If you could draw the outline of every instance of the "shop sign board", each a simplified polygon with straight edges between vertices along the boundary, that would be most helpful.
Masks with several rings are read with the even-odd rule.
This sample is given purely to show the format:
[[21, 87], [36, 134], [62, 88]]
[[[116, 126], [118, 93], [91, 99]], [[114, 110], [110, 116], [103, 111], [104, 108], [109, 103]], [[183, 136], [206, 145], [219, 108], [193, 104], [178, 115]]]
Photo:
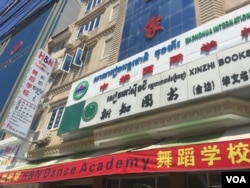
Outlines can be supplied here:
[[248, 42], [233, 48], [231, 48], [217, 54], [219, 70], [220, 71], [219, 73], [221, 78], [222, 90], [225, 91], [241, 87], [243, 87], [250, 84], [250, 46], [249, 42]]
[[[153, 64], [153, 71], [150, 75], [155, 75], [177, 67], [200, 59], [225, 50], [241, 44], [247, 41], [246, 35], [242, 35], [243, 29], [250, 27], [250, 4], [237, 10], [202, 25], [176, 37], [168, 40], [119, 62], [113, 65], [99, 71], [72, 84], [72, 90], [77, 84], [83, 80], [87, 80], [91, 86], [92, 84], [91, 92], [87, 93], [82, 99], [83, 100], [93, 97], [118, 88], [130, 83], [142, 80], [146, 77], [142, 74], [144, 68]], [[210, 51], [203, 51], [203, 46], [216, 41], [216, 46], [211, 46]], [[120, 79], [128, 73], [131, 78], [121, 85]], [[78, 102], [70, 96], [68, 99], [68, 104], [70, 105]], [[103, 84], [109, 84], [104, 91], [100, 89]], [[176, 59], [178, 61], [172, 61]]]
[[6, 119], [4, 123], [3, 129], [7, 132], [21, 138], [26, 138], [39, 103], [43, 92], [48, 81], [51, 73], [55, 64], [55, 60], [51, 58], [48, 54], [41, 49], [39, 49], [33, 61], [25, 79], [14, 102]]
[[188, 100], [188, 92], [187, 94], [188, 88], [188, 82], [187, 67], [185, 66], [180, 66], [178, 67], [161, 73], [161, 79], [154, 82], [150, 84], [150, 89], [153, 90], [158, 87], [160, 88], [159, 94], [160, 93], [159, 103], [159, 107], [163, 107], [182, 102]]
[[0, 171], [6, 170], [7, 167], [13, 165], [13, 164], [15, 161], [19, 151], [20, 151], [21, 143], [7, 143], [9, 144], [0, 145]]
[[197, 98], [201, 96], [206, 96], [218, 93], [222, 91], [221, 88], [220, 78], [218, 66], [217, 62], [216, 53], [205, 58], [200, 59], [187, 64], [188, 89], [188, 99], [193, 99]]
[[[79, 121], [80, 123], [74, 127], [84, 128], [105, 123], [111, 121], [149, 111], [155, 109], [164, 108], [174, 104], [209, 96], [217, 94], [249, 85], [250, 79], [250, 65], [248, 61], [250, 49], [250, 43], [247, 42], [217, 54], [213, 54], [208, 56], [155, 75], [149, 76], [139, 81], [126, 84], [124, 86], [84, 100], [84, 104], [82, 108], [82, 113]], [[82, 86], [81, 93], [85, 94], [92, 91], [93, 86], [85, 79], [85, 87]], [[59, 130], [59, 135], [61, 129], [67, 127], [66, 122], [63, 116]], [[67, 113], [67, 107], [74, 109], [75, 104], [66, 107], [65, 113]], [[226, 63], [229, 57], [235, 58], [228, 63]], [[79, 94], [80, 89], [74, 89], [79, 92], [77, 93], [84, 98], [84, 95]], [[222, 59], [224, 59], [224, 63], [222, 66]]]
[[[154, 109], [167, 107], [170, 105], [216, 94], [232, 89], [236, 89], [248, 85], [248, 78], [250, 65], [246, 63], [250, 54], [249, 43], [246, 39], [247, 35], [243, 34], [244, 28], [250, 27], [250, 4], [244, 7], [187, 32], [172, 39], [166, 41], [153, 47], [84, 78], [72, 84], [72, 87], [67, 101], [65, 113], [67, 113], [67, 106], [74, 110], [74, 106], [80, 103], [84, 103], [82, 117], [79, 118], [80, 123], [77, 127], [82, 128], [100, 124], [109, 121], [114, 120]], [[80, 97], [76, 97], [76, 89], [83, 81], [88, 90], [84, 89], [78, 93]], [[63, 118], [59, 130], [60, 136], [60, 129], [65, 129], [66, 125]], [[242, 65], [237, 67], [237, 64]]]
[[3, 172], [0, 173], [0, 185], [24, 184], [40, 182], [49, 182], [60, 181], [69, 179], [84, 178], [100, 176], [124, 174], [147, 173], [179, 172], [181, 171], [186, 172], [216, 170], [249, 169], [250, 159], [250, 139], [241, 139], [239, 140], [235, 140], [185, 145], [164, 147], [153, 149], [138, 150], [126, 152], [120, 152], [103, 156], [89, 157], [69, 162], [64, 162], [57, 164], [13, 171]]

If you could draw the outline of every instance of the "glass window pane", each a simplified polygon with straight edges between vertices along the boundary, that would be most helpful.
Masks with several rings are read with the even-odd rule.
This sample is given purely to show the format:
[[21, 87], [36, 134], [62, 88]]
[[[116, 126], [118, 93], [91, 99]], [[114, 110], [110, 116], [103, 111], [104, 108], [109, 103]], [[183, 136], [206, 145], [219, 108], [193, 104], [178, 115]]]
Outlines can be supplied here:
[[95, 2], [94, 7], [98, 5], [98, 0], [95, 0]]
[[81, 60], [82, 63], [85, 63], [87, 58], [88, 51], [88, 47], [86, 46], [85, 46], [82, 53]]
[[92, 9], [94, 7], [95, 1], [96, 0], [91, 0], [91, 5], [90, 9]]
[[83, 27], [82, 25], [79, 29], [77, 38], [79, 38], [79, 36], [82, 32], [83, 33], [85, 25]]
[[154, 188], [155, 186], [155, 177], [138, 177], [134, 178], [124, 179], [121, 180], [121, 184], [120, 188]]
[[89, 31], [89, 28], [90, 22], [88, 22], [85, 27], [85, 31]]
[[107, 184], [106, 188], [118, 188], [119, 184], [119, 180], [117, 179], [109, 179], [107, 180]]
[[165, 176], [158, 176], [157, 179], [157, 188], [168, 188], [169, 186], [169, 179], [167, 175], [163, 175]]
[[219, 172], [215, 172], [213, 173], [209, 173], [210, 188], [219, 188], [223, 187], [221, 185], [221, 173]]
[[188, 188], [208, 188], [207, 177], [206, 179], [206, 174], [202, 173], [198, 174], [188, 174]]
[[111, 50], [112, 40], [113, 39], [109, 39], [105, 41], [105, 45], [104, 50], [103, 57], [105, 57], [109, 56]]
[[85, 12], [86, 10], [86, 12], [92, 9], [102, 2], [104, 0], [91, 0], [89, 1], [88, 2], [86, 8]]
[[59, 127], [59, 123], [60, 123], [64, 108], [65, 107], [60, 107], [58, 111], [57, 115], [53, 128], [58, 128]]
[[79, 47], [75, 53], [75, 55], [73, 61], [73, 65], [75, 65], [79, 67], [83, 66], [82, 65], [82, 61], [81, 58], [83, 53], [83, 49], [80, 48]]
[[88, 31], [92, 31], [94, 28], [95, 19], [91, 21], [90, 20], [90, 25]]
[[117, 17], [119, 8], [119, 5], [115, 5], [117, 6], [113, 7], [112, 12], [111, 20], [115, 19]]
[[73, 56], [69, 54], [66, 54], [63, 61], [61, 69], [66, 72], [69, 72], [70, 69]]
[[85, 60], [84, 64], [85, 63], [89, 63], [90, 62], [91, 54], [92, 56], [93, 47], [89, 48], [88, 48]]
[[95, 23], [94, 28], [98, 27], [100, 22], [100, 16], [99, 16], [95, 19]]
[[48, 126], [47, 128], [50, 129], [52, 128], [55, 118], [57, 111], [57, 109], [54, 109], [51, 114], [51, 115]]
[[86, 11], [90, 10], [91, 8], [92, 1], [88, 1], [86, 9]]

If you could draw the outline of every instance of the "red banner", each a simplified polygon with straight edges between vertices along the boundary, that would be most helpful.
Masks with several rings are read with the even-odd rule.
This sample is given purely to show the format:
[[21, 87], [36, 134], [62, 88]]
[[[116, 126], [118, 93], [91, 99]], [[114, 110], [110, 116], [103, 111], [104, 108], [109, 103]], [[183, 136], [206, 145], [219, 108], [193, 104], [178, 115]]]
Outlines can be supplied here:
[[243, 140], [239, 140], [201, 144], [197, 144], [173, 147], [169, 147], [147, 150], [133, 151], [102, 156], [85, 159], [42, 167], [0, 173], [0, 185], [13, 184], [20, 184], [55, 181], [78, 178], [106, 175], [119, 174], [159, 172], [193, 171], [237, 169], [248, 168], [250, 167], [250, 139], [245, 139]]

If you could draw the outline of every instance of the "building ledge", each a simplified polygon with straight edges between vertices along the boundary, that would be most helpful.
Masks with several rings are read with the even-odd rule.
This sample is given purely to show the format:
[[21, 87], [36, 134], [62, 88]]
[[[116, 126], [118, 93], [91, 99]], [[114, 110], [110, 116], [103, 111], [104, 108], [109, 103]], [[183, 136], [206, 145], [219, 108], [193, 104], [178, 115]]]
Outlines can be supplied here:
[[152, 115], [147, 115], [129, 120], [119, 123], [114, 126], [107, 126], [95, 129], [94, 131], [95, 145], [97, 147], [110, 147], [119, 142], [121, 143], [132, 142], [143, 139], [161, 139], [170, 137], [179, 137], [182, 135], [194, 135], [222, 130], [235, 126], [250, 123], [250, 106], [249, 102], [244, 101], [233, 98], [222, 98], [224, 99], [219, 99], [187, 106], [170, 110], [163, 110]]
[[119, 145], [130, 146], [140, 143], [153, 143], [161, 139], [179, 138], [184, 136], [192, 136], [202, 134], [206, 134], [226, 130], [230, 128], [250, 123], [250, 103], [247, 101], [229, 97], [228, 98], [216, 99], [210, 101], [187, 105], [173, 109], [161, 109], [161, 111], [143, 115], [120, 122], [114, 122], [94, 129], [94, 135], [90, 137], [66, 141], [66, 140], [56, 145], [30, 150], [28, 154], [28, 160], [36, 160], [40, 159], [73, 154], [92, 151], [104, 148], [114, 147]]

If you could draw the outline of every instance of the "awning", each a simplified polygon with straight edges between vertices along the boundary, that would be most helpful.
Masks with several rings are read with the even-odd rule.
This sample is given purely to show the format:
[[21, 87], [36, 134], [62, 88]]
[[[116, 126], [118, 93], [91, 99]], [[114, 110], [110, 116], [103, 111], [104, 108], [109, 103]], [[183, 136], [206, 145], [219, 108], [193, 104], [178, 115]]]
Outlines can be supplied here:
[[12, 171], [4, 172], [0, 173], [0, 185], [17, 184], [24, 184], [42, 182], [48, 182], [79, 178], [86, 178], [98, 176], [117, 174], [146, 173], [193, 171], [224, 170], [229, 169], [244, 169], [250, 167], [250, 135], [249, 133], [250, 127], [227, 132], [220, 136], [215, 134], [211, 134], [214, 138], [208, 136], [202, 139], [198, 137], [191, 138], [184, 143], [184, 138], [171, 143], [162, 142], [162, 143], [139, 149], [111, 152], [109, 154], [99, 153], [95, 153], [79, 158], [73, 158], [62, 161], [56, 164], [51, 164], [32, 167], [31, 166], [23, 169], [16, 169]]

